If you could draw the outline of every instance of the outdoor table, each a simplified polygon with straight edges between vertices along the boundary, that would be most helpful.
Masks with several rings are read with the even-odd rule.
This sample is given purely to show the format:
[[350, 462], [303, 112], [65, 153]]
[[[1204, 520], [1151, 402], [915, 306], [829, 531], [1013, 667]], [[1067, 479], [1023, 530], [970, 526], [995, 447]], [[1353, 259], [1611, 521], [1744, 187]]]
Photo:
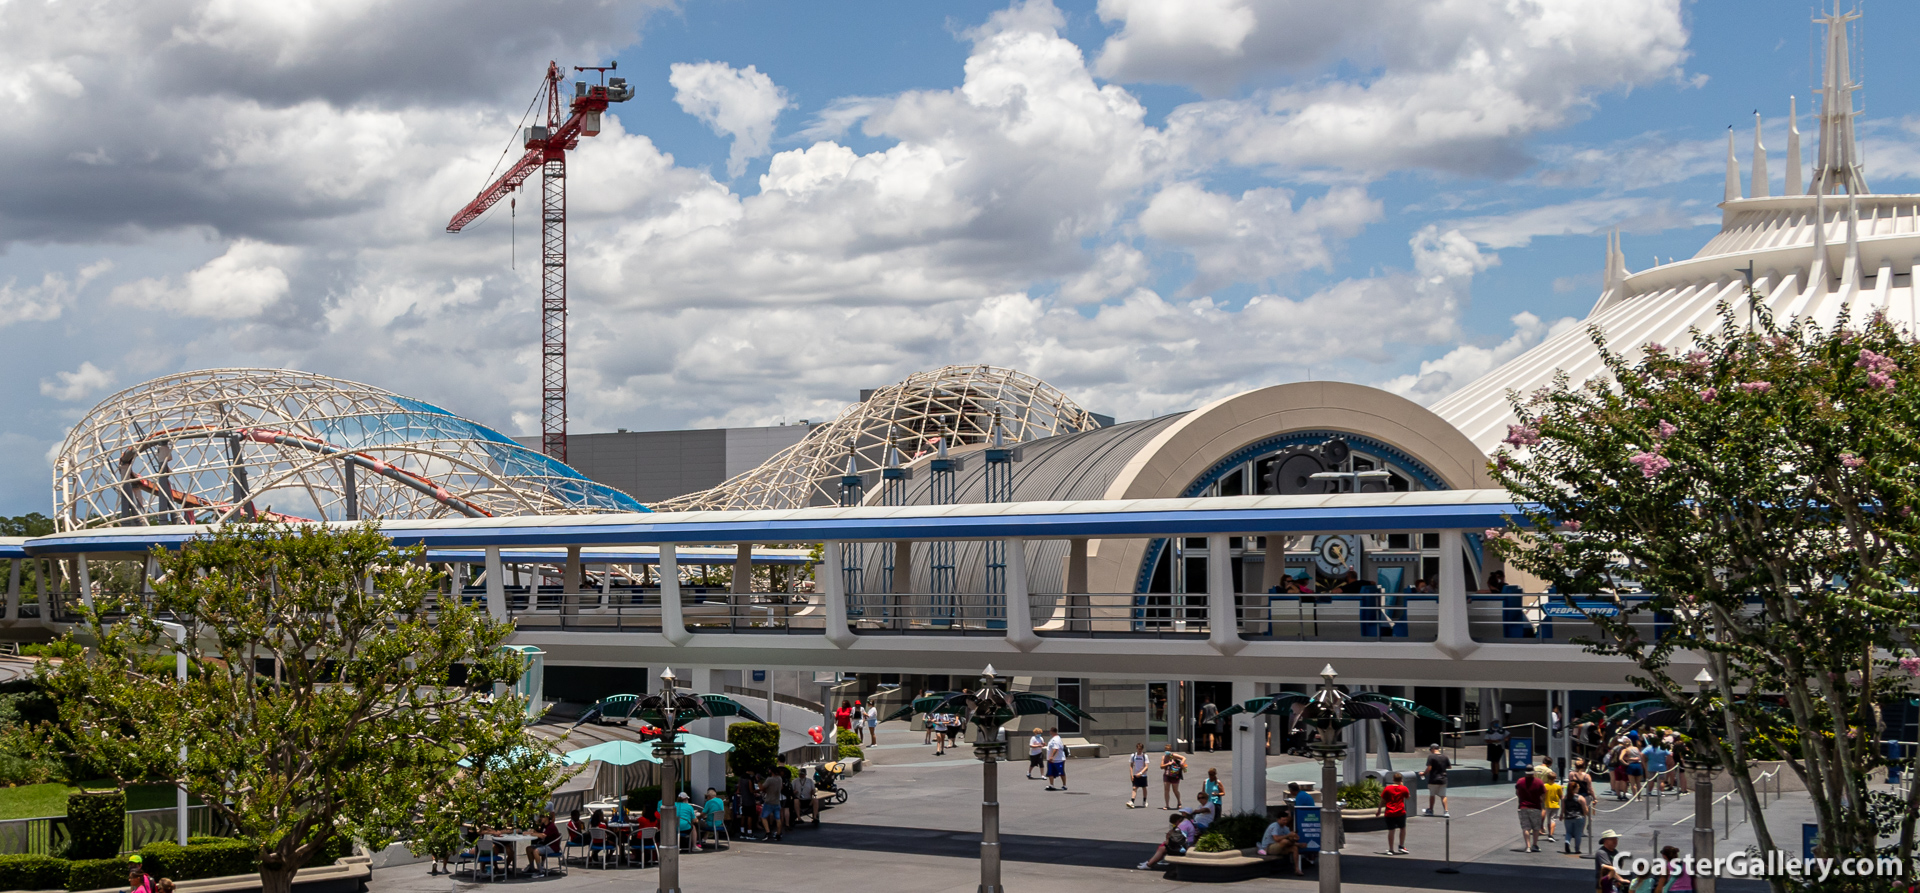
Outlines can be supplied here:
[[628, 860], [627, 843], [630, 839], [633, 831], [639, 826], [634, 823], [623, 823], [607, 822], [602, 826], [614, 834], [617, 854], [616, 864]]
[[531, 842], [539, 838], [533, 835], [518, 833], [487, 835], [481, 839], [505, 845], [510, 873], [517, 867], [517, 860], [519, 852], [524, 848], [524, 844]]

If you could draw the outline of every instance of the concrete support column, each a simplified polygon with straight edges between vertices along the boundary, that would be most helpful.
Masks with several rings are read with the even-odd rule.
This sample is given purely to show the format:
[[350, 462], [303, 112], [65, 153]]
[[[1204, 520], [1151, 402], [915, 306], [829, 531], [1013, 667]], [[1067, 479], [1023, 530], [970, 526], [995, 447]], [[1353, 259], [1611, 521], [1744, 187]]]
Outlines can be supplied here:
[[[825, 541], [823, 549], [823, 559], [816, 574], [816, 580], [823, 595], [825, 636], [830, 643], [842, 648], [850, 647], [858, 638], [849, 628], [848, 609], [845, 588], [845, 577], [841, 570], [844, 566], [843, 545], [840, 541]], [[830, 730], [833, 724], [829, 722], [826, 727]]]
[[895, 542], [894, 563], [891, 587], [891, 592], [896, 595], [914, 592], [912, 566], [913, 542], [909, 540]]
[[1228, 534], [1210, 534], [1208, 538], [1208, 569], [1207, 590], [1209, 609], [1209, 643], [1223, 655], [1233, 655], [1247, 644], [1241, 636], [1233, 582]]
[[1022, 651], [1030, 651], [1041, 642], [1034, 629], [1028, 574], [1026, 539], [1010, 538], [1005, 543], [1006, 566], [1005, 581], [1006, 638], [1009, 643]]
[[731, 592], [735, 594], [749, 594], [752, 590], [752, 563], [751, 559], [753, 544], [749, 543], [739, 543], [736, 548], [736, 556], [733, 569]]
[[87, 555], [83, 553], [77, 555], [75, 561], [75, 576], [82, 605], [89, 610], [95, 607], [91, 589]]
[[504, 569], [499, 546], [490, 546], [485, 548], [484, 564], [486, 600], [489, 612], [496, 621], [506, 621], [508, 614], [505, 590]]
[[692, 640], [692, 634], [685, 625], [682, 604], [676, 544], [664, 543], [659, 546], [660, 598], [661, 604], [661, 627], [663, 636], [671, 643], [677, 646], [684, 646]]
[[1285, 574], [1285, 549], [1286, 535], [1278, 533], [1269, 533], [1264, 536], [1267, 545], [1265, 551], [1265, 562], [1258, 592], [1267, 593], [1280, 584]]
[[1463, 659], [1479, 647], [1471, 635], [1463, 561], [1464, 538], [1460, 530], [1446, 530], [1439, 533], [1440, 543], [1438, 597], [1438, 625], [1436, 647], [1448, 656], [1457, 659]]
[[[726, 754], [706, 753], [689, 756], [690, 769], [689, 776], [691, 792], [697, 806], [704, 801], [705, 788], [724, 789], [726, 770]], [[694, 692], [701, 694], [724, 694], [723, 673], [710, 668], [695, 667], [691, 669], [689, 685]], [[726, 720], [722, 718], [706, 718], [688, 724], [689, 730], [697, 734], [720, 741], [726, 741]]]
[[[1232, 813], [1247, 813], [1266, 814], [1266, 756], [1264, 742], [1266, 717], [1240, 713], [1231, 718], [1233, 786], [1227, 807]], [[1232, 697], [1235, 704], [1240, 704], [1259, 695], [1257, 684], [1251, 681], [1235, 680], [1232, 684]]]
[[583, 576], [583, 568], [581, 560], [581, 549], [577, 546], [567, 546], [565, 563], [562, 569], [561, 601], [563, 613], [577, 613], [581, 605], [580, 593]]
[[1088, 588], [1087, 570], [1089, 551], [1089, 540], [1085, 538], [1070, 539], [1064, 577], [1065, 583], [1063, 596], [1067, 629], [1074, 631], [1089, 631], [1091, 622], [1090, 600], [1087, 596]]
[[[1354, 722], [1341, 731], [1345, 738], [1346, 748], [1341, 783], [1345, 785], [1357, 784], [1365, 769], [1365, 756], [1369, 746], [1369, 736], [1373, 722]], [[1357, 686], [1353, 686], [1354, 691], [1362, 690]]]

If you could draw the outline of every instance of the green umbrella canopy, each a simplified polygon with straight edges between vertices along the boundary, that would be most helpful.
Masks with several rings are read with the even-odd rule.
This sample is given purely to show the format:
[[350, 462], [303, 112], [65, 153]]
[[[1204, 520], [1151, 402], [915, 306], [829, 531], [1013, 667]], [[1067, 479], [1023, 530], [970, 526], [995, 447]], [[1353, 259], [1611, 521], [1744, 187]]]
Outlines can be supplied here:
[[628, 765], [638, 762], [662, 763], [660, 759], [653, 755], [651, 746], [623, 739], [622, 738], [574, 750], [562, 755], [566, 763], [578, 765], [595, 760], [617, 765]]
[[883, 721], [891, 721], [910, 718], [915, 714], [932, 714], [953, 699], [966, 697], [964, 692], [945, 691], [934, 693], [918, 698], [886, 717]]
[[1446, 717], [1436, 711], [1405, 698], [1391, 696], [1375, 692], [1369, 692], [1353, 695], [1353, 700], [1382, 704], [1400, 715], [1411, 715], [1438, 721], [1445, 721]]
[[[603, 698], [588, 709], [574, 725], [578, 726], [596, 717], [610, 717], [624, 719], [638, 718], [657, 724], [665, 723], [664, 712], [666, 704], [659, 695], [616, 694]], [[755, 722], [767, 721], [745, 706], [724, 695], [678, 692], [672, 705], [676, 712], [676, 720], [683, 722], [693, 719], [715, 717], [738, 717]]]
[[[1093, 717], [1079, 708], [1054, 698], [1029, 692], [998, 692], [992, 713], [1001, 725], [1017, 716], [1053, 714], [1064, 718], [1093, 721]], [[977, 719], [980, 697], [978, 693], [956, 691], [935, 693], [918, 699], [887, 717], [887, 721], [910, 717], [915, 714], [928, 714], [946, 712]]]
[[[682, 732], [677, 735], [677, 740], [684, 755], [691, 755], [703, 753], [729, 753], [735, 748], [733, 744], [694, 734]], [[655, 750], [659, 743], [657, 739], [637, 746], [644, 750], [648, 761], [658, 763], [663, 761], [655, 755]]]

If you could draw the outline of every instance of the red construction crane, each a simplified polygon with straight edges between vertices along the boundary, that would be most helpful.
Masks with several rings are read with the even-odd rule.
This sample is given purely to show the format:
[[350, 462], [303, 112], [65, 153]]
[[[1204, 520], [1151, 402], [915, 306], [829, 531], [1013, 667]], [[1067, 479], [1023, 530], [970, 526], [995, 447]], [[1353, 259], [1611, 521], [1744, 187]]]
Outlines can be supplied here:
[[[446, 231], [456, 234], [521, 185], [538, 169], [543, 175], [542, 245], [542, 452], [564, 463], [567, 459], [566, 276], [566, 152], [577, 147], [580, 136], [595, 136], [601, 131], [601, 116], [611, 103], [629, 101], [635, 93], [622, 77], [609, 78], [603, 86], [577, 81], [570, 105], [561, 105], [562, 70], [551, 61], [545, 77], [546, 124], [527, 127], [522, 137], [526, 153], [451, 219]], [[594, 71], [602, 74], [617, 67], [617, 63], [606, 66], [574, 66], [575, 72]]]

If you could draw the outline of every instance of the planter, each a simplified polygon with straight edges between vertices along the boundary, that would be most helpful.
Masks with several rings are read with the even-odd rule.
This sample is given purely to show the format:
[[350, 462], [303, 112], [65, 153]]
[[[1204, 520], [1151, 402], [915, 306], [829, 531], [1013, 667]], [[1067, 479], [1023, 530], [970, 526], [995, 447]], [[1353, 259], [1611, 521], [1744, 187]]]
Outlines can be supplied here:
[[1210, 853], [1189, 850], [1185, 855], [1167, 858], [1172, 867], [1169, 872], [1177, 880], [1185, 882], [1230, 882], [1268, 875], [1281, 860], [1259, 856], [1256, 847]]
[[[366, 889], [371, 873], [369, 857], [361, 855], [342, 856], [333, 865], [302, 869], [296, 873], [293, 885], [295, 893], [361, 893]], [[262, 889], [257, 873], [177, 882], [176, 893], [248, 893]], [[74, 891], [74, 893], [121, 893], [124, 887], [91, 891]]]
[[1376, 807], [1371, 809], [1344, 809], [1341, 814], [1342, 826], [1345, 831], [1351, 833], [1365, 833], [1383, 831], [1386, 826], [1383, 808]]

